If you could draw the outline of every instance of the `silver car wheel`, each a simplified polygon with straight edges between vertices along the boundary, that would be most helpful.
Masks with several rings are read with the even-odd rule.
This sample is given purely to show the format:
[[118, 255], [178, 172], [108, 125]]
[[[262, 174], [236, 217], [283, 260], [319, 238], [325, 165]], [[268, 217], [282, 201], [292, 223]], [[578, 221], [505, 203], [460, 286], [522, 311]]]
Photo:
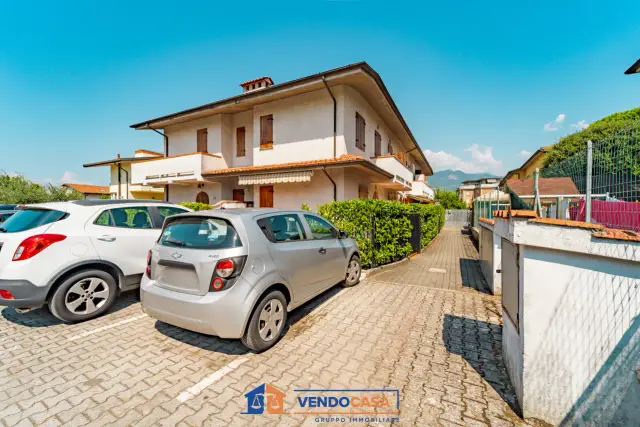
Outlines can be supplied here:
[[71, 313], [87, 315], [93, 313], [105, 304], [109, 297], [110, 292], [108, 284], [102, 279], [93, 277], [83, 279], [77, 282], [70, 287], [65, 296], [65, 306]]
[[267, 303], [262, 310], [259, 319], [258, 330], [261, 338], [265, 341], [270, 341], [278, 337], [283, 326], [284, 310], [282, 303], [278, 299], [273, 299]]
[[352, 258], [348, 266], [346, 279], [350, 282], [352, 282], [359, 278], [360, 274], [360, 270], [361, 268], [359, 262]]

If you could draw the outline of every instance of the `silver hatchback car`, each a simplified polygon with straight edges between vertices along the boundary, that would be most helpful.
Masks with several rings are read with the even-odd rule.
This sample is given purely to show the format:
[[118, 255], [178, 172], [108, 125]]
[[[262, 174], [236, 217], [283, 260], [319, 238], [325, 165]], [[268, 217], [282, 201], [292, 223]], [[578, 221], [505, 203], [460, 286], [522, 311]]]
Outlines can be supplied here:
[[361, 268], [357, 243], [320, 216], [307, 211], [291, 211], [272, 209], [237, 209], [233, 210], [210, 210], [172, 216], [165, 221], [160, 238], [149, 254], [146, 272], [141, 284], [141, 301], [144, 312], [161, 321], [187, 329], [224, 338], [241, 338], [243, 343], [252, 350], [261, 351], [268, 349], [276, 343], [285, 329], [287, 313], [340, 282], [345, 286], [353, 286], [359, 282]]

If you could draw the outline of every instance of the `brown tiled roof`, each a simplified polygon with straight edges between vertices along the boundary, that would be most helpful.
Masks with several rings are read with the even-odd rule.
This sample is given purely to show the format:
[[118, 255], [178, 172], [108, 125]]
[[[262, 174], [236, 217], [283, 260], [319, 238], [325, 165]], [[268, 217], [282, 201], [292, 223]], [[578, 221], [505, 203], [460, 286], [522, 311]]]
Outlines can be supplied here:
[[84, 194], [110, 194], [110, 190], [108, 186], [104, 186], [85, 184], [70, 183], [62, 184], [63, 188], [64, 187], [70, 188]]
[[266, 79], [266, 80], [270, 81], [270, 85], [274, 83], [272, 79], [268, 76], [264, 76], [262, 77], [261, 77], [247, 81], [244, 82], [239, 85], [242, 86], [243, 86], [255, 83]]
[[487, 224], [494, 225], [495, 225], [495, 221], [493, 219], [485, 218], [479, 218], [479, 221]]
[[631, 241], [640, 242], [640, 233], [628, 231], [609, 229], [604, 230], [595, 232], [593, 234], [594, 237], [608, 239], [616, 240]]
[[[560, 177], [558, 178], [539, 178], [539, 192], [541, 196], [548, 195], [573, 195], [580, 194], [575, 184], [570, 177]], [[534, 195], [534, 181], [533, 177], [528, 179], [512, 179], [507, 181], [507, 186], [515, 193], [520, 196], [525, 195]]]
[[231, 175], [245, 173], [254, 173], [293, 169], [301, 168], [303, 169], [315, 167], [347, 164], [354, 164], [359, 163], [376, 170], [387, 175], [391, 175], [378, 167], [373, 163], [361, 156], [345, 154], [337, 158], [321, 159], [305, 161], [275, 164], [263, 165], [256, 165], [240, 167], [204, 171], [202, 175]]
[[598, 230], [603, 230], [604, 228], [602, 225], [598, 224], [584, 222], [582, 221], [566, 220], [551, 218], [538, 218], [530, 221], [530, 222], [551, 225], [579, 228]]
[[506, 219], [511, 217], [528, 218], [537, 218], [536, 212], [531, 210], [515, 210], [509, 209], [507, 210], [497, 210], [493, 212], [493, 216], [498, 218], [502, 218]]

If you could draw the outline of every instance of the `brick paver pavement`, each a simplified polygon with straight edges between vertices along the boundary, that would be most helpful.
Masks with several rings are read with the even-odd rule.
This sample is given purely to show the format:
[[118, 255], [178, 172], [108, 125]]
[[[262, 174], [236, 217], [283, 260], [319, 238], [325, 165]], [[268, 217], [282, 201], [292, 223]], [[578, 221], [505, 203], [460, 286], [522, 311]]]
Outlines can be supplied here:
[[[239, 341], [218, 339], [169, 326], [143, 315], [135, 294], [124, 295], [111, 313], [96, 320], [74, 325], [61, 324], [43, 309], [21, 315], [6, 307], [0, 312], [0, 422], [3, 426], [26, 425], [257, 425], [316, 425], [315, 416], [289, 415], [242, 415], [247, 406], [243, 394], [262, 383], [270, 383], [287, 393], [286, 408], [293, 406], [296, 388], [400, 388], [401, 406], [399, 425], [523, 425], [510, 406], [516, 401], [501, 359], [501, 324], [499, 299], [470, 289], [480, 287], [476, 264], [458, 261], [478, 257], [468, 237], [455, 230], [444, 230], [423, 255], [406, 264], [348, 289], [334, 288], [291, 314], [288, 333], [273, 349], [259, 355], [247, 351]], [[182, 402], [179, 398], [183, 392], [230, 363], [236, 368]], [[452, 286], [466, 273], [477, 284], [468, 289]], [[445, 269], [448, 273], [424, 273], [431, 267]]]

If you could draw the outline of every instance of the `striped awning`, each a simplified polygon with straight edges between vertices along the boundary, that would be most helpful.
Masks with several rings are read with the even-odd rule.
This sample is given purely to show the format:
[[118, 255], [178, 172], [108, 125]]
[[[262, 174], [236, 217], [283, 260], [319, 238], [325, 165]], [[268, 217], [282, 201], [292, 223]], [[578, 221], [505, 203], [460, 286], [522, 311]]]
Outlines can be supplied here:
[[310, 182], [313, 172], [314, 171], [308, 170], [306, 171], [285, 172], [253, 175], [240, 175], [238, 185], [272, 184], [285, 183]]

